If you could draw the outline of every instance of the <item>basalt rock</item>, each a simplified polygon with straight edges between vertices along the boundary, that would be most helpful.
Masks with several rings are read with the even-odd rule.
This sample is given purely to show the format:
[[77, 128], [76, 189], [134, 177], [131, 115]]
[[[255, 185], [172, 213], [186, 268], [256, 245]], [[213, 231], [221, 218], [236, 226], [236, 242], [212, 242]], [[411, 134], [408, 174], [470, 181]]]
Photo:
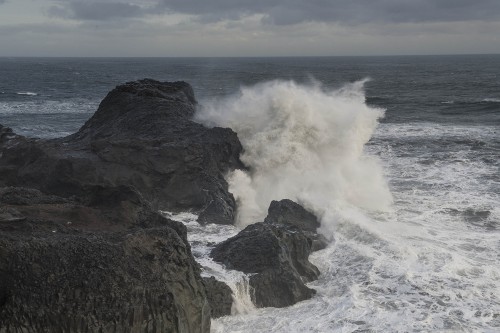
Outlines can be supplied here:
[[235, 133], [231, 129], [208, 128], [191, 121], [196, 104], [191, 87], [184, 82], [164, 83], [152, 80], [141, 80], [116, 87], [102, 102], [94, 116], [76, 133], [64, 138], [49, 140], [32, 139], [17, 135], [10, 129], [0, 125], [0, 333], [29, 332], [210, 332], [210, 308], [198, 265], [192, 255], [184, 225], [167, 219], [156, 213], [158, 209], [199, 212], [201, 223], [233, 223], [235, 203], [223, 176], [229, 170], [242, 167], [239, 157], [241, 146]]
[[[162, 226], [123, 232], [85, 232], [62, 226], [48, 233], [36, 228], [29, 233], [17, 226], [22, 233], [14, 233], [11, 227], [8, 233], [0, 232], [0, 332], [128, 332], [210, 332], [210, 310], [206, 299], [204, 286], [186, 240], [177, 230], [185, 226], [165, 219]], [[0, 228], [5, 228], [5, 223], [0, 222]]]
[[224, 316], [230, 315], [231, 313], [233, 299], [232, 298], [232, 290], [228, 285], [223, 282], [217, 280], [213, 277], [207, 277], [203, 279], [205, 286], [208, 301], [210, 305], [211, 309], [211, 318], [218, 318]]
[[85, 201], [92, 193], [96, 187], [115, 188], [122, 186], [132, 187], [157, 209], [176, 211], [194, 211], [200, 214], [199, 223], [232, 224], [235, 213], [235, 200], [228, 190], [228, 185], [223, 175], [231, 169], [244, 167], [238, 158], [242, 148], [236, 135], [230, 128], [207, 128], [191, 120], [196, 106], [192, 88], [185, 82], [160, 82], [147, 79], [121, 85], [111, 91], [101, 103], [97, 111], [78, 132], [65, 138], [50, 140], [35, 140], [16, 135], [8, 128], [0, 127], [0, 186], [27, 187], [64, 198], [76, 197]]
[[257, 273], [250, 277], [250, 284], [255, 290], [252, 296], [253, 302], [260, 307], [265, 307], [269, 306], [280, 307], [288, 306], [302, 300], [307, 299], [314, 295], [315, 291], [305, 286], [304, 282], [315, 280], [319, 275], [318, 269], [307, 260], [311, 251], [312, 241], [297, 228], [281, 224], [255, 223], [247, 227], [235, 236], [217, 245], [211, 252], [211, 256], [214, 260], [223, 264], [228, 268], [238, 270], [247, 273]]
[[265, 223], [286, 225], [293, 226], [299, 229], [308, 237], [312, 240], [312, 251], [315, 251], [323, 249], [328, 245], [327, 239], [322, 235], [317, 233], [317, 228], [320, 228], [320, 223], [315, 215], [305, 209], [300, 205], [289, 199], [284, 199], [279, 201], [272, 201], [269, 207], [267, 216], [264, 221]]

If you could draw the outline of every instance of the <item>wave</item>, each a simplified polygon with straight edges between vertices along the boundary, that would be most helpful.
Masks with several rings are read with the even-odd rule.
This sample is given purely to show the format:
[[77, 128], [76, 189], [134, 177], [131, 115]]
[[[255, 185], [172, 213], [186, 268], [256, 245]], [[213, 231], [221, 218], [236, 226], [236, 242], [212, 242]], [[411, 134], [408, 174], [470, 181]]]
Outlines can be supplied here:
[[365, 145], [371, 137], [385, 110], [367, 106], [365, 102], [364, 85], [367, 80], [358, 81], [336, 90], [327, 90], [318, 83], [303, 85], [290, 81], [277, 80], [241, 88], [239, 93], [226, 99], [204, 103], [197, 113], [195, 119], [207, 125], [229, 127], [237, 132], [244, 149], [241, 159], [249, 167], [249, 171], [237, 170], [228, 175], [230, 190], [238, 200], [238, 211], [237, 224], [242, 225], [264, 220], [270, 201], [288, 198], [299, 202], [313, 211], [322, 218], [324, 224], [333, 221], [338, 208], [353, 206], [370, 210], [387, 210], [393, 201], [378, 160], [374, 157], [365, 155], [363, 151]]
[[33, 96], [38, 96], [38, 94], [33, 92], [16, 92], [16, 95], [20, 95]]
[[486, 98], [482, 100], [482, 102], [495, 103], [500, 103], [500, 98]]

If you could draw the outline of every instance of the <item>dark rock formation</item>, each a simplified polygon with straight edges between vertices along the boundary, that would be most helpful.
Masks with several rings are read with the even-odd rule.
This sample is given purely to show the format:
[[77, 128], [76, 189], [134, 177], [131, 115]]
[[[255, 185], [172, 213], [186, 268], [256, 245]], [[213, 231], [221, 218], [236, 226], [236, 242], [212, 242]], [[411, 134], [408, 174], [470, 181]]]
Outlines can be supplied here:
[[289, 199], [284, 199], [280, 201], [272, 201], [268, 210], [268, 215], [264, 221], [265, 223], [278, 224], [293, 226], [299, 229], [308, 237], [312, 240], [312, 251], [315, 251], [323, 249], [329, 244], [325, 237], [317, 233], [317, 228], [320, 227], [320, 223], [315, 215], [306, 210], [300, 205]]
[[208, 301], [210, 305], [212, 318], [218, 318], [224, 316], [230, 315], [233, 301], [232, 296], [232, 290], [228, 285], [223, 282], [216, 280], [214, 276], [207, 278], [203, 278], [205, 286]]
[[235, 204], [223, 176], [228, 170], [242, 166], [238, 158], [242, 146], [231, 129], [214, 128], [210, 129], [191, 121], [196, 103], [190, 86], [184, 82], [162, 83], [151, 80], [141, 80], [116, 87], [102, 102], [94, 116], [75, 134], [62, 139], [42, 140], [25, 138], [0, 125], [0, 333], [29, 332], [210, 332], [210, 308], [198, 266], [192, 256], [184, 225], [167, 219], [157, 213], [157, 209], [199, 212], [201, 223], [233, 223]]
[[254, 303], [260, 307], [272, 306], [279, 307], [289, 306], [299, 301], [310, 298], [314, 294], [314, 290], [307, 288], [303, 283], [316, 279], [319, 274], [318, 269], [308, 261], [312, 243], [301, 231], [294, 227], [277, 224], [256, 223], [247, 227], [237, 235], [217, 245], [211, 252], [211, 256], [214, 260], [223, 264], [228, 268], [242, 271], [246, 273], [259, 273], [250, 277], [250, 284], [255, 290], [253, 297]]
[[[177, 222], [164, 219], [163, 226], [124, 232], [83, 232], [61, 226], [49, 233], [42, 231], [40, 226], [30, 233], [25, 232], [26, 226], [7, 226], [0, 221], [0, 332], [200, 332], [209, 332], [210, 323], [209, 308], [197, 266], [193, 259], [184, 232], [177, 232], [185, 227]], [[37, 225], [36, 221], [31, 221], [31, 225]]]
[[301, 301], [309, 299], [316, 293], [316, 291], [305, 286], [300, 276], [288, 268], [284, 270], [278, 269], [268, 269], [259, 274], [254, 275], [250, 277], [250, 285], [252, 286], [253, 290], [252, 300], [257, 307], [286, 307]]
[[95, 187], [116, 188], [123, 186], [132, 187], [156, 208], [175, 211], [193, 210], [200, 213], [199, 222], [229, 224], [234, 221], [235, 207], [234, 197], [227, 190], [228, 186], [223, 176], [230, 169], [242, 167], [239, 156], [242, 147], [235, 133], [231, 129], [207, 128], [191, 120], [196, 104], [191, 87], [185, 82], [163, 83], [152, 80], [142, 80], [121, 85], [111, 91], [101, 103], [97, 111], [78, 132], [65, 138], [45, 141], [30, 139], [15, 135], [10, 129], [0, 127], [0, 186], [12, 186], [33, 188], [49, 194], [67, 198], [75, 196], [84, 201], [94, 193]]
[[284, 199], [279, 201], [272, 201], [268, 209], [268, 214], [264, 221], [264, 222], [269, 223], [282, 224], [294, 226], [303, 231], [317, 232], [316, 231], [320, 224], [315, 215], [306, 210], [300, 205], [289, 199]]

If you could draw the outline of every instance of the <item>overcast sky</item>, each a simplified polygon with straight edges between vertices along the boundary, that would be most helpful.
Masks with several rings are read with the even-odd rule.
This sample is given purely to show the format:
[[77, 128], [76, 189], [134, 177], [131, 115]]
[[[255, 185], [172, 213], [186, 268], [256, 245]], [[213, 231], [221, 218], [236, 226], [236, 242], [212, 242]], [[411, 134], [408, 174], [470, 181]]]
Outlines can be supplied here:
[[436, 54], [500, 53], [500, 0], [196, 0], [0, 0], [0, 56], [272, 56]]

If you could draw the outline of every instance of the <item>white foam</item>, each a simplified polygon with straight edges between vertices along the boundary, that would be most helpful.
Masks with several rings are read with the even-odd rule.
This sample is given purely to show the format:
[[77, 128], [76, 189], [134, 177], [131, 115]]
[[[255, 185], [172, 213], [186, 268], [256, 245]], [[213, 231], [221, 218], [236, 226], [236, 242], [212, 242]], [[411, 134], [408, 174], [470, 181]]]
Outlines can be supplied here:
[[205, 103], [195, 117], [204, 124], [229, 127], [237, 132], [244, 149], [241, 159], [250, 168], [249, 172], [237, 170], [228, 176], [231, 191], [238, 201], [238, 225], [245, 225], [262, 220], [265, 216], [270, 202], [286, 198], [298, 201], [321, 216], [328, 211], [354, 206], [370, 210], [386, 210], [391, 206], [392, 199], [377, 159], [363, 153], [364, 144], [369, 140], [377, 125], [377, 121], [383, 114], [383, 110], [369, 107], [365, 103], [363, 88], [366, 79], [335, 90], [326, 90], [318, 84], [300, 85], [290, 81], [270, 81], [251, 87], [243, 87], [238, 95], [226, 99]]
[[18, 92], [15, 94], [20, 95], [32, 96], [36, 96], [39, 94], [32, 92]]
[[163, 215], [172, 220], [184, 223], [188, 230], [188, 240], [191, 245], [193, 254], [197, 262], [202, 266], [202, 277], [215, 277], [217, 280], [225, 283], [231, 288], [233, 295], [232, 315], [238, 315], [251, 313], [255, 311], [255, 307], [251, 300], [250, 291], [249, 279], [248, 275], [239, 271], [226, 269], [223, 265], [213, 261], [209, 256], [210, 252], [215, 245], [237, 234], [240, 230], [234, 226], [228, 225], [217, 225], [213, 224], [202, 226], [197, 222], [198, 216], [188, 212], [174, 213], [166, 211], [160, 211]]
[[481, 101], [487, 102], [498, 103], [500, 103], [500, 98], [486, 98]]

